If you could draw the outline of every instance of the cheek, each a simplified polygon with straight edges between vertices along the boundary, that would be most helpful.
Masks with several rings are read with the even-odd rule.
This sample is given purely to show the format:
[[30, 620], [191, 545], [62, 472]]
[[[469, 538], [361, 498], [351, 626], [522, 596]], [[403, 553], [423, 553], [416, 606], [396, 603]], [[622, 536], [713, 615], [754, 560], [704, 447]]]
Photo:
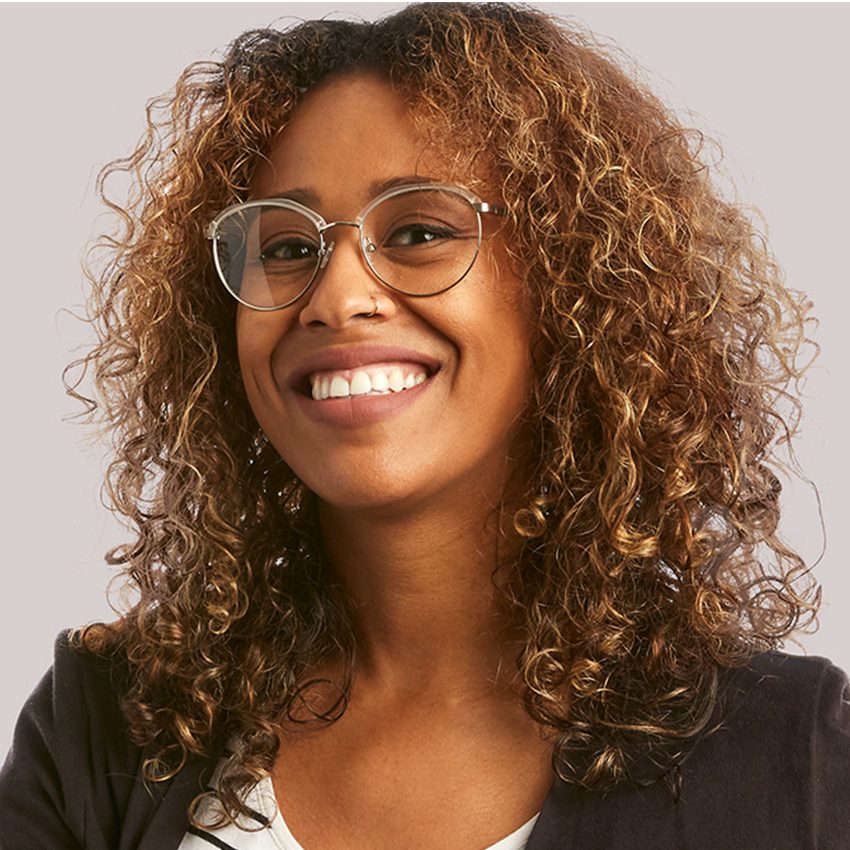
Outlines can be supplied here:
[[284, 336], [291, 320], [279, 313], [263, 313], [251, 310], [240, 305], [236, 318], [236, 336], [238, 361], [244, 385], [253, 406], [257, 397], [256, 388], [273, 378], [273, 364], [279, 355], [280, 341]]
[[494, 360], [517, 384], [517, 389], [525, 389], [530, 377], [533, 363], [531, 350], [537, 323], [531, 299], [523, 281], [514, 275], [503, 273], [503, 277], [494, 277], [496, 284], [491, 286], [492, 295], [486, 306], [482, 305], [481, 316], [490, 329], [489, 337], [494, 353]]
[[505, 396], [506, 414], [513, 417], [525, 410], [530, 399], [534, 377], [532, 349], [534, 334], [534, 324], [528, 316], [527, 312], [519, 308], [510, 313], [507, 303], [496, 345], [500, 347], [493, 361], [500, 363], [504, 377], [502, 386]]
[[239, 358], [249, 360], [264, 352], [269, 355], [286, 332], [291, 320], [286, 314], [286, 310], [265, 312], [250, 309], [240, 304], [236, 312], [235, 329]]

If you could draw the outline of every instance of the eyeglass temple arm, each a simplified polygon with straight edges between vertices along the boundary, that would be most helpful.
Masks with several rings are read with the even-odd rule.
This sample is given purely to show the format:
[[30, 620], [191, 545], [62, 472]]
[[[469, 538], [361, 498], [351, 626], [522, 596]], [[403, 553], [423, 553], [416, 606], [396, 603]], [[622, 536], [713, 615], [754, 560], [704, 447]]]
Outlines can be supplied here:
[[484, 202], [473, 203], [474, 208], [480, 213], [490, 213], [502, 216], [506, 216], [508, 213], [507, 209], [502, 207]]

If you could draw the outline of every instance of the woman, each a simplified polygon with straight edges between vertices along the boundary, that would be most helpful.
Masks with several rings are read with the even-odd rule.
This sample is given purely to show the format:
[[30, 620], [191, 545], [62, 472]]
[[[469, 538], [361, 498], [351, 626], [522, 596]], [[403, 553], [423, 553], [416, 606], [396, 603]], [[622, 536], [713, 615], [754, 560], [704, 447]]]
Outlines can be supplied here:
[[84, 361], [94, 367], [106, 429], [121, 436], [108, 481], [115, 505], [138, 525], [137, 539], [113, 552], [140, 598], [121, 618], [60, 635], [54, 666], [25, 707], [0, 780], [0, 823], [15, 848], [466, 848], [847, 846], [849, 730], [846, 676], [824, 659], [796, 659], [775, 649], [818, 608], [804, 562], [777, 538], [779, 483], [770, 466], [775, 439], [795, 430], [797, 408], [780, 409], [806, 343], [804, 302], [788, 290], [745, 216], [715, 195], [689, 133], [594, 47], [537, 12], [502, 4], [420, 4], [371, 25], [326, 20], [242, 35], [221, 63], [189, 67], [134, 157], [105, 170], [132, 170], [142, 191], [95, 282], [92, 310], [103, 337]]

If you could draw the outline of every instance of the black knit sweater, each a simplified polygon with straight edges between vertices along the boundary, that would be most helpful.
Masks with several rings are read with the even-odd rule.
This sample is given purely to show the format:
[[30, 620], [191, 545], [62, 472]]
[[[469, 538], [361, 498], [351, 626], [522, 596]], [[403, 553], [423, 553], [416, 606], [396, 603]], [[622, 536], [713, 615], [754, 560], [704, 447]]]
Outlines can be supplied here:
[[[825, 659], [770, 652], [755, 657], [745, 669], [723, 671], [721, 677], [720, 728], [703, 738], [681, 768], [680, 794], [675, 801], [664, 781], [645, 787], [623, 784], [606, 794], [585, 792], [556, 778], [527, 844], [527, 850], [640, 848], [644, 850], [803, 850], [850, 850], [850, 685], [845, 674]], [[191, 758], [174, 780], [147, 786], [139, 774], [146, 752], [130, 744], [117, 700], [115, 670], [110, 662], [71, 650], [64, 632], [57, 637], [54, 663], [23, 707], [10, 751], [0, 773], [0, 849], [5, 850], [177, 850], [187, 828], [186, 806], [209, 780], [215, 762]]]

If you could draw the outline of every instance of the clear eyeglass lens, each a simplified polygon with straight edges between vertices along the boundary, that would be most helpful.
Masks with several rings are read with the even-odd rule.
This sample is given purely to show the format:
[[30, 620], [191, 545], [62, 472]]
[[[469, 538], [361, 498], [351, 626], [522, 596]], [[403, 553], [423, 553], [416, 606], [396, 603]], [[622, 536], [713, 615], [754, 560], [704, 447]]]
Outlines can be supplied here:
[[[436, 189], [406, 192], [387, 198], [371, 209], [363, 223], [367, 262], [378, 277], [393, 288], [410, 295], [434, 294], [449, 288], [466, 275], [475, 260], [480, 240], [478, 217], [472, 205], [463, 197], [454, 193]], [[232, 294], [251, 306], [268, 308], [285, 305], [297, 299], [311, 283], [318, 269], [320, 240], [318, 230], [311, 220], [299, 212], [270, 204], [238, 209], [220, 223], [214, 242], [220, 272], [225, 284]], [[325, 234], [326, 241], [334, 241], [333, 229]]]
[[392, 287], [408, 294], [418, 295], [436, 293], [453, 285], [465, 275], [474, 261], [479, 245], [478, 217], [470, 203], [463, 196], [441, 190], [419, 190], [399, 194], [386, 199], [371, 210], [362, 224], [366, 242], [376, 245], [376, 250], [367, 252], [368, 261], [377, 275]]
[[270, 204], [263, 204], [237, 210], [220, 223], [215, 242], [219, 271], [226, 286], [233, 295], [251, 306], [268, 308], [282, 305], [298, 297], [314, 276], [318, 262], [320, 242], [319, 232], [312, 221], [299, 212]]

